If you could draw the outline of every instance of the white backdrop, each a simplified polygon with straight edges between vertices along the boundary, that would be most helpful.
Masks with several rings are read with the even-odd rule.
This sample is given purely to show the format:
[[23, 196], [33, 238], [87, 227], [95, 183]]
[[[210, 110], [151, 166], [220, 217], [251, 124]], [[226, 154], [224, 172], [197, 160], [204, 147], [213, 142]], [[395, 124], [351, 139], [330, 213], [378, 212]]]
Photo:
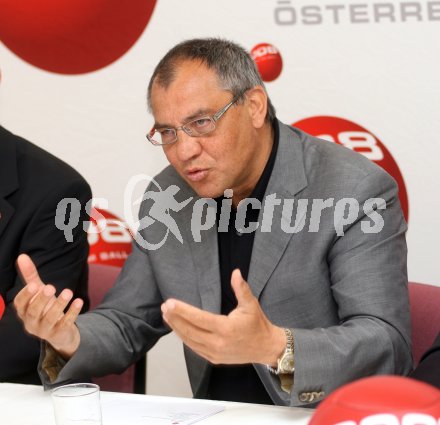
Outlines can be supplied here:
[[[167, 164], [160, 148], [149, 145], [144, 135], [153, 122], [146, 110], [145, 94], [149, 78], [156, 63], [170, 47], [186, 38], [216, 36], [230, 38], [250, 50], [259, 43], [271, 43], [278, 49], [283, 60], [283, 68], [279, 77], [266, 85], [281, 120], [290, 123], [321, 115], [335, 116], [355, 122], [377, 136], [395, 160], [403, 176], [409, 201], [408, 266], [410, 280], [440, 285], [439, 273], [437, 268], [439, 231], [437, 213], [440, 209], [438, 186], [440, 174], [438, 165], [440, 124], [440, 1], [400, 1], [355, 3], [351, 0], [329, 1], [250, 0], [213, 2], [198, 0], [158, 0], [149, 23], [136, 43], [116, 61], [96, 71], [74, 75], [49, 72], [31, 65], [0, 43], [0, 67], [2, 71], [0, 90], [0, 116], [2, 125], [65, 160], [82, 173], [92, 186], [94, 196], [108, 198], [110, 211], [123, 218], [123, 189], [132, 175], [143, 173], [153, 176]], [[148, 393], [189, 395], [186, 379], [181, 373], [182, 359], [172, 337], [153, 350], [149, 356]], [[163, 364], [164, 358], [175, 365], [165, 374]]]

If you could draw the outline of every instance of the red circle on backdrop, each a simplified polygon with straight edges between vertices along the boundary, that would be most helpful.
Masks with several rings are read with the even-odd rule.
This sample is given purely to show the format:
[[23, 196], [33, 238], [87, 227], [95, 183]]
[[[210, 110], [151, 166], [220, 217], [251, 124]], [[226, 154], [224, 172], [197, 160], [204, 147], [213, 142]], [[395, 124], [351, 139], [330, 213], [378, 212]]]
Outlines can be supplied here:
[[252, 48], [251, 55], [256, 64], [261, 77], [263, 81], [268, 82], [275, 80], [280, 74], [282, 70], [283, 65], [281, 55], [276, 47], [268, 43], [260, 43]]
[[309, 425], [359, 425], [399, 425], [403, 424], [432, 425], [438, 422], [440, 418], [440, 391], [433, 386], [408, 378], [397, 376], [375, 376], [358, 380], [343, 386], [331, 394], [319, 405], [311, 419]]
[[345, 146], [365, 156], [380, 166], [392, 176], [397, 182], [399, 189], [399, 198], [402, 208], [404, 216], [407, 222], [409, 218], [409, 209], [407, 192], [403, 177], [397, 164], [391, 154], [381, 141], [372, 133], [363, 127], [351, 121], [345, 119], [332, 116], [315, 116], [298, 121], [292, 125], [299, 128], [307, 133]]
[[132, 248], [131, 244], [132, 240], [131, 234], [122, 221], [115, 215], [106, 210], [95, 208], [91, 210], [91, 222], [88, 231], [88, 238], [90, 249], [88, 260], [89, 263], [95, 263], [122, 267], [126, 259], [131, 252]]
[[4, 313], [5, 307], [5, 305], [3, 297], [0, 294], [0, 319], [1, 319]]
[[93, 71], [105, 67], [119, 58], [133, 45], [140, 36], [148, 23], [157, 0], [132, 0], [125, 2], [118, 0], [73, 0], [69, 1], [53, 0], [2, 0], [0, 18], [0, 40], [17, 55], [28, 63], [48, 71], [64, 74], [79, 74]]

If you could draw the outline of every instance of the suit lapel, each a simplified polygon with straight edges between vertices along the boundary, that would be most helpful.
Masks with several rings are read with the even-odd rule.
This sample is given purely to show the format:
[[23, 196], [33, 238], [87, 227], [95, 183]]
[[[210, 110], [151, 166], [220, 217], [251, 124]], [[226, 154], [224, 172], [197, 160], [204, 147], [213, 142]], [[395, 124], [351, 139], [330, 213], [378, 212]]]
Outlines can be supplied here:
[[[182, 231], [184, 242], [189, 248], [196, 273], [196, 282], [193, 283], [198, 286], [201, 303], [201, 309], [217, 314], [220, 314], [221, 302], [221, 288], [218, 249], [217, 236], [217, 226], [215, 225], [208, 230], [201, 232], [201, 242], [195, 242], [191, 229], [191, 222], [194, 205], [200, 198], [182, 181], [181, 186], [185, 200], [192, 196], [195, 198], [181, 211], [179, 228], [184, 230]], [[192, 389], [195, 395], [201, 394], [205, 394], [206, 390], [209, 363], [204, 359], [185, 347], [185, 355], [187, 360], [190, 373]]]
[[[186, 210], [185, 225], [183, 226], [186, 230], [186, 235], [189, 242], [197, 277], [197, 283], [201, 299], [201, 306], [203, 310], [219, 314], [221, 306], [221, 287], [217, 235], [217, 226], [214, 224], [209, 230], [201, 231], [201, 242], [195, 242], [191, 229], [191, 216], [193, 209], [192, 207]], [[212, 208], [210, 205], [204, 208]], [[195, 201], [201, 199], [197, 197]]]
[[17, 159], [15, 143], [13, 139], [14, 136], [2, 127], [0, 125], [0, 236], [2, 235], [15, 211], [15, 208], [8, 202], [7, 197], [16, 191], [19, 187], [17, 164]]
[[15, 211], [15, 210], [6, 200], [2, 199], [0, 199], [0, 237], [1, 237]]
[[[177, 214], [178, 226], [181, 231], [185, 246], [189, 249], [194, 266], [196, 279], [194, 283], [198, 288], [201, 300], [201, 309], [215, 313], [220, 313], [221, 297], [221, 292], [220, 275], [217, 236], [217, 227], [215, 223], [209, 230], [200, 231], [201, 241], [196, 243], [191, 229], [192, 225], [191, 221], [195, 203], [201, 199], [176, 173], [177, 185], [181, 189], [176, 196], [176, 199], [181, 202], [191, 197], [193, 198], [191, 202]], [[204, 209], [213, 207], [205, 205]]]
[[[282, 213], [283, 199], [293, 199], [297, 202], [296, 195], [307, 186], [307, 182], [303, 159], [303, 145], [297, 133], [293, 132], [291, 128], [279, 122], [280, 134], [279, 146], [273, 170], [265, 195], [265, 201], [269, 195], [276, 194], [276, 199], [281, 199], [281, 205], [275, 206], [273, 214], [272, 225], [270, 231], [262, 231], [261, 225], [264, 209], [264, 201], [262, 210], [260, 214], [260, 225], [255, 235], [248, 279], [250, 285], [255, 296], [259, 298], [261, 293], [281, 258], [290, 240], [294, 234], [284, 232], [281, 228], [281, 221], [286, 219], [290, 221], [290, 217], [283, 218]], [[301, 222], [304, 217], [298, 220], [297, 225]]]

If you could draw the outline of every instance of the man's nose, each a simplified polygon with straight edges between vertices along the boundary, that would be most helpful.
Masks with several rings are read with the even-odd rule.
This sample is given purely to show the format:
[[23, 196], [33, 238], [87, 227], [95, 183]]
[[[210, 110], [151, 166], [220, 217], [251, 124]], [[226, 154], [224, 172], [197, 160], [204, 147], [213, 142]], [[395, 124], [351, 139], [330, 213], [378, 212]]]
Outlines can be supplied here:
[[176, 143], [177, 150], [177, 154], [180, 161], [184, 162], [195, 158], [201, 153], [202, 149], [201, 142], [201, 138], [192, 137], [188, 135], [182, 130], [177, 132], [178, 139]]

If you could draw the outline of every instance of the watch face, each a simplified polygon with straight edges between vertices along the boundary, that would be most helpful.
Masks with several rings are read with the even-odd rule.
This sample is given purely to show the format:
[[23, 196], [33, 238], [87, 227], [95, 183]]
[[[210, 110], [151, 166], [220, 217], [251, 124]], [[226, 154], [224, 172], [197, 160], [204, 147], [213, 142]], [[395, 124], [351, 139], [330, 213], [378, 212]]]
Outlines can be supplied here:
[[292, 352], [288, 352], [286, 353], [285, 353], [280, 362], [280, 370], [285, 373], [290, 373], [294, 371], [294, 356]]

